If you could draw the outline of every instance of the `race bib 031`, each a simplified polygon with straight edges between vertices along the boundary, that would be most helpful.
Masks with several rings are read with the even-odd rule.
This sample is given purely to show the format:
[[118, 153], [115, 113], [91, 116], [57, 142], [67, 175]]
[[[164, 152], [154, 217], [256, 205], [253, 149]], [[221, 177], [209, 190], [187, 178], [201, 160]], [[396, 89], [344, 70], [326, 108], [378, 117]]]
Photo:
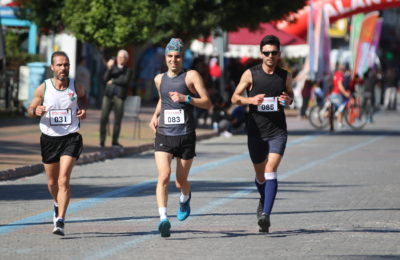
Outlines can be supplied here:
[[71, 125], [72, 121], [72, 110], [70, 109], [54, 109], [49, 111], [50, 119], [50, 125], [54, 126], [67, 125]]

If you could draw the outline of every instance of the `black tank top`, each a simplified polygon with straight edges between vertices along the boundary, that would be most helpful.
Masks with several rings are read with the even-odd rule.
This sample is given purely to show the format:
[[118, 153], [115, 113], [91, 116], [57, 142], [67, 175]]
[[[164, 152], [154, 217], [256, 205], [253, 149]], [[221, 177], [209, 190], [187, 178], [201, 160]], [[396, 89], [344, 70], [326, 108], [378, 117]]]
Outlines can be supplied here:
[[[270, 137], [282, 134], [287, 134], [287, 128], [285, 114], [283, 108], [278, 102], [278, 112], [261, 112], [257, 111], [257, 106], [253, 105], [249, 105], [248, 128], [248, 135], [253, 136], [259, 136], [263, 138]], [[280, 96], [282, 92], [286, 90], [287, 71], [281, 68], [277, 67], [272, 75], [264, 72], [261, 64], [260, 64], [250, 68], [252, 79], [252, 89], [246, 93], [251, 97], [261, 94], [265, 94], [265, 97], [276, 97]]]
[[195, 132], [195, 123], [193, 115], [193, 106], [184, 102], [173, 102], [169, 94], [169, 92], [175, 91], [182, 94], [187, 95], [191, 95], [191, 94], [186, 84], [185, 79], [187, 74], [186, 71], [183, 71], [171, 79], [166, 73], [163, 74], [160, 86], [161, 102], [161, 108], [159, 125], [156, 131], [160, 134], [170, 136], [178, 136], [183, 135], [190, 134]]

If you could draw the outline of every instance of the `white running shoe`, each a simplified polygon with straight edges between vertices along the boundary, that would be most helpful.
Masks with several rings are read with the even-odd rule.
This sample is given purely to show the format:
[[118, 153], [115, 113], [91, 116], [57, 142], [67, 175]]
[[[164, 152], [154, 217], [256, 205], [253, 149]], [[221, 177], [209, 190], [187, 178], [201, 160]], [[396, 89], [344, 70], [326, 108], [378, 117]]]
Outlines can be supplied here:
[[64, 236], [64, 222], [60, 220], [57, 220], [54, 227], [53, 232], [53, 234], [57, 235]]

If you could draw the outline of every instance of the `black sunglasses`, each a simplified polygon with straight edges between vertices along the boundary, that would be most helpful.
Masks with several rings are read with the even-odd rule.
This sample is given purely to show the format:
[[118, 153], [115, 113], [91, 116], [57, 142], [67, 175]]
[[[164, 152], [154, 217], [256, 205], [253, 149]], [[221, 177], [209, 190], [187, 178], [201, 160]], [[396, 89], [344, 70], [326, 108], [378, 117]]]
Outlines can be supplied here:
[[267, 58], [271, 53], [272, 56], [276, 56], [279, 52], [280, 51], [264, 51], [262, 52]]

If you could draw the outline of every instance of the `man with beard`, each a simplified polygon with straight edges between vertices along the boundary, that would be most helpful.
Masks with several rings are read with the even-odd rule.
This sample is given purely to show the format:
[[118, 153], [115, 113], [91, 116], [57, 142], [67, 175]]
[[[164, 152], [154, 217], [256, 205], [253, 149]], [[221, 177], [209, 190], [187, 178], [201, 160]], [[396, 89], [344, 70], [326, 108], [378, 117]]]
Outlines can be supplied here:
[[54, 76], [44, 81], [35, 91], [33, 99], [28, 109], [28, 115], [31, 117], [40, 117], [40, 129], [42, 133], [40, 140], [42, 159], [47, 177], [48, 184], [48, 188], [54, 200], [54, 214], [53, 221], [54, 225], [53, 234], [64, 236], [64, 221], [70, 198], [70, 177], [75, 162], [80, 156], [82, 149], [82, 136], [78, 133], [80, 126], [80, 120], [85, 119], [87, 103], [85, 88], [68, 77], [70, 66], [69, 59], [66, 53], [58, 51], [52, 54], [51, 61], [51, 66]]

